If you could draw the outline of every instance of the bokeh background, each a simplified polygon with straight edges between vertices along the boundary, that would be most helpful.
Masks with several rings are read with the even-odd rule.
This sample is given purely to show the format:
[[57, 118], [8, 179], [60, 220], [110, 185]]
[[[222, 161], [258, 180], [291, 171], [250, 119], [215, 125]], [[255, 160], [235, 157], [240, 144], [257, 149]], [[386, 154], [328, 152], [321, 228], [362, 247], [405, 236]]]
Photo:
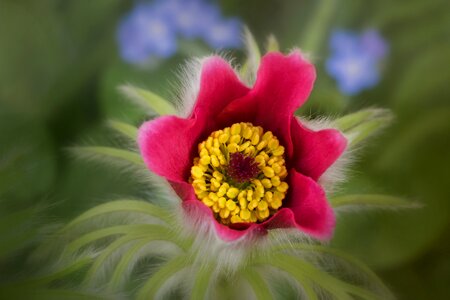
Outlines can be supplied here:
[[[310, 53], [317, 67], [318, 77], [310, 102], [298, 112], [306, 116], [328, 115], [337, 116], [366, 107], [381, 107], [391, 109], [395, 115], [394, 123], [360, 151], [349, 180], [342, 190], [358, 193], [383, 193], [406, 197], [422, 203], [422, 209], [390, 212], [367, 212], [342, 216], [338, 221], [337, 232], [332, 244], [361, 259], [375, 270], [400, 299], [450, 299], [450, 6], [447, 0], [372, 1], [354, 0], [281, 0], [238, 0], [202, 1], [215, 9], [203, 11], [206, 28], [211, 28], [221, 22], [217, 32], [229, 30], [228, 40], [214, 40], [219, 35], [185, 31], [170, 33], [173, 22], [166, 28], [156, 27], [154, 35], [164, 33], [152, 42], [159, 46], [140, 53], [131, 53], [124, 46], [141, 45], [138, 37], [123, 39], [120, 34], [136, 6], [139, 1], [97, 0], [0, 0], [0, 282], [25, 275], [40, 265], [29, 266], [27, 258], [35, 245], [56, 224], [65, 222], [94, 205], [118, 195], [140, 194], [128, 179], [101, 166], [74, 159], [66, 149], [71, 146], [89, 143], [117, 143], [104, 124], [109, 119], [126, 120], [137, 125], [143, 121], [143, 114], [137, 109], [130, 109], [117, 90], [118, 85], [132, 83], [171, 99], [177, 69], [187, 58], [224, 50], [241, 60], [244, 56], [237, 25], [246, 24], [263, 47], [269, 34], [276, 35], [282, 49], [301, 48]], [[334, 55], [330, 40], [337, 29], [359, 34], [373, 29], [384, 39], [388, 49], [382, 60], [376, 62], [377, 79], [366, 88], [350, 93], [337, 84], [338, 79], [327, 68], [327, 61]], [[161, 12], [155, 12], [163, 21], [166, 16]]]

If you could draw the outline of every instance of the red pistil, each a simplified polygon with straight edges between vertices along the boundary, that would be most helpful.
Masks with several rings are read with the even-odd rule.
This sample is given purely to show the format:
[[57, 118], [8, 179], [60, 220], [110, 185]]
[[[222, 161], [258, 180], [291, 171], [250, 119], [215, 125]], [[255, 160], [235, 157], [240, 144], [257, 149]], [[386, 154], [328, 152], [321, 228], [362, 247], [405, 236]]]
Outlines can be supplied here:
[[251, 157], [243, 155], [242, 153], [237, 152], [230, 155], [230, 160], [229, 165], [227, 171], [228, 175], [230, 176], [232, 180], [238, 183], [244, 183], [256, 177], [260, 171], [260, 169], [257, 162]]

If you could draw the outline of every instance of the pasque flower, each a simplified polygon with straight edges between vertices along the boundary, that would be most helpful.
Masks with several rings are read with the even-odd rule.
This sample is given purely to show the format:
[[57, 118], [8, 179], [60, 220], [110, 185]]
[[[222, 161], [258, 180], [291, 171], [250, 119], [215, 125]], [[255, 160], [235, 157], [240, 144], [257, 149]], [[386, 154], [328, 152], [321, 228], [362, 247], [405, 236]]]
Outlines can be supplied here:
[[253, 87], [249, 88], [241, 82], [235, 70], [222, 58], [215, 56], [204, 59], [201, 64], [199, 80], [193, 103], [184, 116], [163, 116], [144, 123], [139, 130], [138, 142], [143, 159], [150, 170], [166, 179], [181, 198], [184, 211], [198, 223], [210, 224], [222, 240], [233, 241], [248, 235], [255, 236], [277, 228], [294, 228], [310, 236], [323, 240], [331, 237], [335, 224], [335, 218], [319, 180], [331, 165], [341, 156], [347, 145], [345, 137], [335, 129], [312, 130], [293, 114], [307, 99], [312, 89], [315, 78], [315, 67], [304, 58], [298, 50], [286, 55], [276, 52], [266, 54], [262, 59]]

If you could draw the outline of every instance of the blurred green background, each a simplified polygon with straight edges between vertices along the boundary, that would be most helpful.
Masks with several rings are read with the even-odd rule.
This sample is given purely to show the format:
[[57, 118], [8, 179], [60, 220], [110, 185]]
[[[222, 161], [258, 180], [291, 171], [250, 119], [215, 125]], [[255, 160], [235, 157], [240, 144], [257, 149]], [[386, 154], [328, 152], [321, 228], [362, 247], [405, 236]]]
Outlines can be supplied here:
[[[335, 116], [370, 106], [390, 108], [396, 116], [395, 122], [360, 152], [344, 190], [359, 193], [386, 193], [406, 197], [424, 203], [423, 209], [381, 213], [375, 212], [341, 215], [333, 245], [353, 254], [377, 271], [400, 299], [450, 299], [450, 98], [450, 6], [447, 0], [374, 1], [352, 0], [331, 1], [265, 0], [219, 0], [224, 15], [240, 17], [262, 44], [272, 32], [279, 40], [283, 50], [297, 46], [313, 52], [318, 72], [316, 86], [308, 104], [302, 111], [309, 115], [330, 114]], [[0, 281], [27, 273], [26, 258], [33, 245], [53, 224], [67, 221], [88, 208], [117, 195], [138, 194], [132, 182], [99, 166], [73, 159], [65, 148], [91, 142], [118, 143], [105, 127], [105, 121], [112, 118], [130, 121], [137, 125], [143, 121], [143, 113], [128, 108], [117, 90], [118, 85], [129, 82], [170, 98], [175, 73], [178, 67], [190, 54], [194, 55], [205, 52], [205, 45], [188, 44], [176, 55], [150, 68], [142, 68], [125, 63], [120, 58], [115, 37], [119, 20], [133, 5], [132, 1], [104, 0], [0, 0]], [[383, 77], [379, 85], [352, 98], [342, 96], [324, 70], [324, 63], [329, 53], [327, 40], [333, 27], [360, 31], [368, 27], [377, 28], [390, 44], [390, 54], [385, 63]], [[329, 7], [319, 19], [317, 11], [324, 3]], [[232, 54], [242, 58], [242, 52], [234, 50]]]

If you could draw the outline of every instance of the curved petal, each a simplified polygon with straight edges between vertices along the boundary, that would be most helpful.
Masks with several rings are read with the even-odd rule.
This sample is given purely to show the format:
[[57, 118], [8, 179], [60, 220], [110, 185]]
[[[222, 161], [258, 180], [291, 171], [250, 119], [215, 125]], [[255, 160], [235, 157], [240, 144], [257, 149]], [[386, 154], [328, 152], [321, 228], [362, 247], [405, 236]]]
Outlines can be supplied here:
[[308, 176], [317, 181], [320, 176], [340, 157], [346, 148], [347, 144], [347, 140], [338, 130], [332, 129], [326, 129], [318, 131], [313, 131], [303, 126], [296, 118], [291, 125], [291, 136], [294, 148], [294, 154], [291, 162], [296, 170], [301, 173]]
[[[233, 229], [225, 225], [221, 224], [215, 219], [211, 210], [199, 200], [195, 199], [196, 200], [188, 200], [183, 202], [183, 207], [188, 214], [192, 217], [197, 219], [201, 219], [203, 224], [207, 224], [208, 227], [211, 223], [214, 224], [214, 228], [219, 238], [227, 242], [231, 242], [236, 241], [246, 236], [264, 235], [268, 233], [262, 224], [258, 224], [254, 223], [250, 224], [243, 224], [242, 228], [237, 229]], [[206, 219], [210, 222], [205, 222]]]
[[247, 94], [249, 90], [239, 79], [234, 70], [227, 61], [217, 56], [213, 56], [208, 58], [203, 62], [202, 67], [200, 81], [200, 88], [193, 111], [193, 116], [204, 119], [213, 121], [216, 115], [220, 113], [230, 102]]
[[188, 181], [189, 175], [189, 170], [191, 166], [196, 144], [202, 132], [203, 128], [202, 124], [195, 119], [183, 119], [173, 116], [163, 116], [151, 121], [146, 122], [140, 127], [138, 135], [138, 144], [144, 161], [150, 170], [157, 174], [166, 178], [171, 181], [180, 182]]
[[314, 66], [302, 57], [300, 51], [296, 51], [286, 56], [277, 52], [273, 52], [268, 54], [263, 57], [257, 76], [255, 86], [249, 94], [241, 98], [230, 103], [219, 116], [219, 122], [229, 124], [242, 121], [252, 122], [253, 124], [262, 126], [266, 130], [271, 130], [283, 143], [287, 149], [288, 155], [292, 154], [292, 146], [290, 142], [290, 124], [295, 110], [305, 102], [311, 91], [316, 76]]
[[334, 213], [331, 207], [328, 203], [323, 189], [314, 181], [310, 178], [302, 175], [294, 170], [290, 170], [290, 188], [289, 199], [281, 210], [280, 210], [270, 219], [264, 224], [267, 229], [276, 228], [281, 228], [294, 227], [318, 239], [325, 240], [331, 238], [335, 225], [335, 218]]

